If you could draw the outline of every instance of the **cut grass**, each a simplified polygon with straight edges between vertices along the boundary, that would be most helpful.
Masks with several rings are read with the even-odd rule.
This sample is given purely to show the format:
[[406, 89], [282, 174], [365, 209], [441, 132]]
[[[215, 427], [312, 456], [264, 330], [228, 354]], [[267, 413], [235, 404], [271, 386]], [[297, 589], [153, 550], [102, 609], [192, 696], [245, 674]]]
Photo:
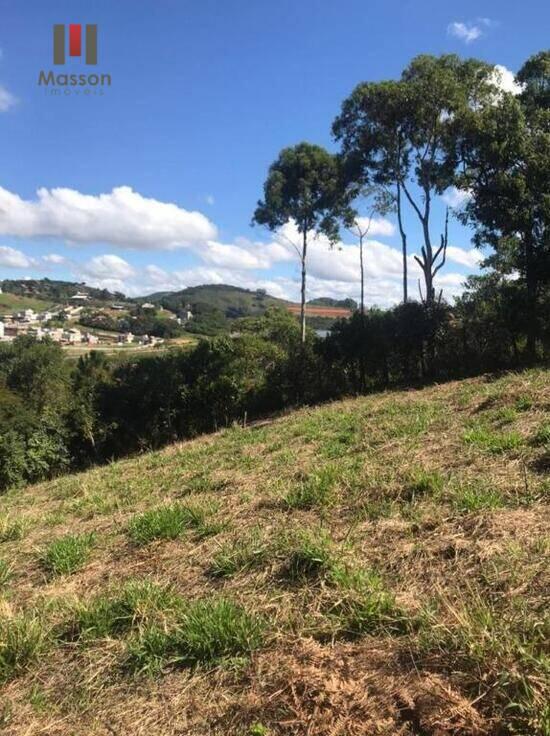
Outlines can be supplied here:
[[132, 541], [139, 546], [145, 545], [155, 540], [173, 540], [182, 536], [186, 530], [194, 529], [201, 536], [208, 536], [219, 531], [220, 527], [208, 521], [208, 517], [214, 512], [213, 507], [204, 505], [187, 505], [177, 503], [170, 505], [166, 505], [152, 509], [132, 518], [128, 526], [128, 533]]
[[246, 656], [259, 647], [263, 640], [264, 624], [258, 616], [247, 613], [240, 605], [225, 599], [192, 602], [180, 615], [173, 629], [168, 629], [155, 625], [146, 628], [133, 640], [129, 642], [127, 664], [132, 671], [154, 673], [167, 666], [179, 666], [190, 667], [202, 664], [211, 664], [230, 657]]
[[45, 571], [51, 575], [66, 575], [71, 574], [82, 568], [86, 563], [90, 556], [92, 547], [95, 541], [95, 534], [69, 534], [50, 543], [40, 555], [40, 562]]

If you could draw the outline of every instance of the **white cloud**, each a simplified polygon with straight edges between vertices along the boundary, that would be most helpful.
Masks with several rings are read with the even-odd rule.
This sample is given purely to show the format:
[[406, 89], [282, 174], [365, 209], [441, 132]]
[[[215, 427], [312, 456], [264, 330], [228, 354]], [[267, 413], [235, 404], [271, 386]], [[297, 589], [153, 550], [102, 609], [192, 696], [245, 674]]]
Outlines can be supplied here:
[[[384, 237], [390, 237], [395, 234], [396, 228], [392, 222], [383, 217], [374, 217], [370, 219], [370, 226], [368, 217], [359, 217], [355, 220], [363, 233], [368, 227], [368, 233], [369, 237], [381, 236]], [[357, 229], [354, 227], [350, 228], [351, 232], [355, 234]]]
[[447, 259], [452, 262], [468, 267], [466, 268], [477, 269], [480, 263], [484, 258], [478, 249], [474, 248], [467, 250], [454, 246], [447, 246]]
[[0, 83], [0, 112], [5, 112], [7, 111], [16, 105], [18, 101], [17, 98], [2, 85]]
[[29, 257], [23, 253], [23, 252], [7, 246], [0, 246], [0, 266], [11, 268], [31, 268], [36, 264], [35, 259]]
[[65, 257], [58, 254], [52, 253], [42, 257], [42, 260], [49, 264], [58, 265], [65, 263], [66, 260]]
[[494, 68], [491, 80], [493, 84], [502, 91], [517, 95], [521, 93], [523, 89], [522, 85], [516, 82], [514, 73], [503, 65], [497, 64]]
[[469, 191], [459, 189], [454, 186], [450, 186], [445, 192], [442, 197], [443, 201], [450, 207], [455, 208], [461, 208], [472, 196]]
[[127, 279], [133, 277], [136, 273], [135, 269], [126, 261], [113, 253], [95, 257], [83, 265], [83, 272], [95, 279]]
[[448, 35], [450, 35], [468, 44], [469, 44], [483, 36], [483, 30], [480, 25], [466, 23], [459, 21], [454, 21], [448, 25], [447, 30]]
[[88, 195], [66, 188], [38, 189], [36, 201], [25, 200], [0, 187], [0, 234], [38, 238], [54, 237], [72, 243], [105, 243], [113, 246], [137, 249], [170, 250], [197, 244], [216, 237], [216, 228], [204, 215], [196, 211], [188, 211], [174, 204], [144, 197], [127, 186], [120, 186], [108, 193], [97, 195]]

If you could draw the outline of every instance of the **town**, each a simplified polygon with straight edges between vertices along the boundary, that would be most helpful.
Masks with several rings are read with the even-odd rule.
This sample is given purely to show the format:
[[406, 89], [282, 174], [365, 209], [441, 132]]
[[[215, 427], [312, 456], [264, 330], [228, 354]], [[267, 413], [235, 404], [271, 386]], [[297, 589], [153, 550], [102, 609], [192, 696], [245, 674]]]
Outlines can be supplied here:
[[[78, 323], [90, 299], [88, 293], [79, 292], [71, 296], [66, 304], [53, 306], [38, 312], [30, 308], [0, 315], [0, 342], [10, 342], [21, 336], [28, 336], [40, 341], [46, 338], [63, 346], [90, 346], [119, 347], [131, 345], [136, 347], [161, 345], [165, 339], [150, 335], [135, 335], [131, 332], [114, 333], [103, 330], [91, 330]], [[112, 311], [122, 311], [125, 306], [114, 303], [108, 306]], [[142, 308], [154, 310], [156, 305], [145, 303]]]

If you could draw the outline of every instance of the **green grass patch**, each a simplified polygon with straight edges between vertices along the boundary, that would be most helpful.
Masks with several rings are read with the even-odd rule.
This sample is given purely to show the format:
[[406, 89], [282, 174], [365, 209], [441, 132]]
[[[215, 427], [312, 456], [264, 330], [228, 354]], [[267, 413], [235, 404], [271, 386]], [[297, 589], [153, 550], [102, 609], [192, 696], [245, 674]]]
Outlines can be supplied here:
[[43, 568], [51, 575], [64, 575], [73, 573], [82, 568], [89, 559], [95, 539], [95, 534], [87, 533], [89, 534], [71, 535], [67, 535], [57, 539], [50, 543], [40, 555], [40, 561]]
[[5, 682], [25, 671], [29, 666], [37, 660], [44, 651], [48, 638], [47, 630], [38, 616], [21, 615], [11, 618], [0, 618], [0, 682]]
[[2, 543], [19, 540], [24, 536], [24, 525], [20, 520], [14, 519], [8, 515], [0, 515], [0, 543]]
[[401, 496], [405, 501], [413, 502], [419, 498], [426, 496], [435, 497], [439, 497], [445, 485], [445, 481], [441, 473], [435, 470], [431, 471], [420, 468], [411, 471], [411, 472], [403, 487]]
[[310, 476], [294, 485], [286, 494], [283, 498], [283, 503], [287, 509], [307, 510], [312, 508], [328, 506], [335, 500], [335, 488], [339, 475], [339, 469], [335, 466], [326, 466]]
[[175, 626], [169, 629], [155, 625], [146, 628], [134, 639], [128, 643], [128, 665], [132, 671], [154, 673], [167, 666], [195, 666], [201, 664], [213, 664], [227, 658], [247, 655], [262, 644], [264, 625], [259, 617], [248, 613], [242, 606], [225, 599], [198, 601], [188, 605], [179, 616]]
[[329, 537], [322, 529], [313, 530], [297, 530], [281, 535], [276, 543], [277, 555], [283, 560], [282, 573], [284, 577], [292, 582], [302, 583], [316, 579], [329, 572], [334, 566], [332, 546]]
[[155, 508], [133, 517], [128, 526], [128, 533], [132, 541], [139, 546], [145, 545], [155, 540], [173, 540], [182, 536], [186, 530], [195, 529], [200, 536], [207, 536], [218, 532], [220, 527], [209, 521], [209, 517], [214, 511], [213, 507], [205, 505], [188, 505], [177, 503], [170, 505], [166, 505]]
[[482, 425], [477, 425], [463, 432], [463, 439], [466, 444], [470, 445], [490, 454], [501, 454], [519, 449], [524, 443], [523, 437], [517, 431], [505, 432], [495, 432]]
[[13, 575], [11, 566], [9, 564], [6, 560], [0, 558], [0, 591], [7, 586]]
[[119, 591], [114, 589], [97, 596], [88, 602], [77, 606], [72, 619], [65, 628], [64, 637], [85, 640], [121, 636], [134, 627], [144, 625], [167, 616], [179, 608], [182, 600], [173, 590], [166, 586], [162, 586], [148, 580], [133, 580], [126, 582]]
[[470, 482], [459, 485], [454, 491], [451, 497], [451, 503], [454, 508], [461, 513], [468, 513], [499, 508], [505, 506], [505, 500], [499, 490], [487, 485], [476, 482]]
[[269, 551], [268, 545], [261, 538], [260, 533], [256, 530], [245, 538], [238, 538], [230, 541], [220, 546], [219, 551], [214, 555], [210, 568], [210, 573], [216, 577], [230, 577], [240, 572], [256, 568], [261, 565], [266, 561]]
[[550, 422], [545, 422], [536, 431], [533, 436], [532, 443], [537, 446], [546, 446], [550, 447]]

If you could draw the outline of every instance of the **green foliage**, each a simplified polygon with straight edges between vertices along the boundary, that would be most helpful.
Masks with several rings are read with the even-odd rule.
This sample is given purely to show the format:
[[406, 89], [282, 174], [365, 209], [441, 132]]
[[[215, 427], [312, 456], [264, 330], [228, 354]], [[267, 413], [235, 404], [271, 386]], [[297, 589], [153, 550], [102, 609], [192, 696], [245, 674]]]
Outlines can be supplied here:
[[500, 454], [515, 450], [521, 447], [524, 443], [523, 437], [517, 432], [498, 433], [493, 431], [482, 425], [477, 425], [465, 431], [463, 435], [464, 441], [468, 444], [476, 447], [490, 454]]
[[4, 587], [5, 588], [11, 579], [13, 574], [12, 568], [6, 560], [0, 558], [0, 593]]
[[250, 535], [245, 538], [239, 537], [221, 546], [218, 552], [215, 554], [210, 567], [210, 573], [217, 577], [230, 577], [240, 572], [256, 568], [266, 561], [269, 551], [268, 546], [261, 538], [258, 530], [254, 530]]
[[470, 513], [478, 511], [498, 508], [505, 505], [502, 495], [497, 489], [489, 487], [482, 483], [471, 482], [460, 485], [453, 493], [451, 499], [453, 506], [459, 511], [463, 513]]
[[277, 545], [277, 551], [283, 562], [282, 569], [283, 576], [293, 582], [303, 583], [308, 580], [313, 580], [327, 574], [333, 567], [334, 563], [331, 542], [326, 533], [321, 529], [314, 530], [304, 529], [290, 532], [281, 536]]
[[38, 659], [45, 649], [48, 639], [48, 633], [42, 621], [38, 616], [28, 615], [22, 615], [11, 618], [4, 617], [0, 618], [0, 682], [5, 682], [22, 673], [27, 667]]
[[175, 627], [167, 630], [154, 625], [144, 629], [128, 646], [128, 664], [132, 670], [140, 672], [154, 672], [167, 665], [188, 666], [214, 663], [225, 658], [248, 654], [261, 645], [263, 638], [263, 622], [257, 617], [248, 613], [240, 606], [228, 600], [220, 600], [199, 601], [189, 604], [180, 614]]
[[420, 468], [411, 472], [410, 476], [404, 486], [402, 496], [406, 500], [413, 501], [424, 496], [429, 496], [436, 497], [440, 495], [444, 487], [445, 481], [441, 474], [436, 471], [430, 471]]
[[40, 555], [40, 560], [43, 567], [46, 571], [52, 575], [64, 575], [73, 573], [83, 567], [89, 559], [91, 551], [95, 538], [94, 534], [69, 534], [51, 542]]
[[134, 517], [128, 525], [128, 533], [133, 542], [138, 545], [145, 545], [156, 539], [178, 539], [186, 530], [193, 529], [202, 535], [207, 535], [215, 529], [209, 525], [207, 520], [214, 509], [205, 505], [186, 505], [177, 503], [171, 505], [167, 505], [152, 509]]

